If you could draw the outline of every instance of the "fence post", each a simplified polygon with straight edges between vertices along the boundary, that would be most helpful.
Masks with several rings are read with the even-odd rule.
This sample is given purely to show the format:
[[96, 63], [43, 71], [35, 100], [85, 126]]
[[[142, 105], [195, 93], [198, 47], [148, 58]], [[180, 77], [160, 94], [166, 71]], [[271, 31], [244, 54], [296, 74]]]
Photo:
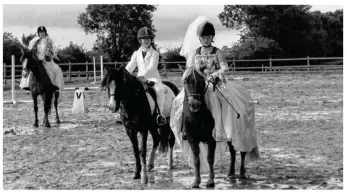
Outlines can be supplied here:
[[101, 70], [101, 81], [103, 78], [103, 57], [101, 54], [100, 58]]
[[89, 75], [88, 70], [88, 61], [86, 61], [86, 79], [88, 80]]
[[309, 57], [308, 55], [307, 58], [307, 67], [308, 65], [307, 71], [310, 71], [309, 66], [310, 66]]
[[3, 73], [4, 77], [3, 75], [4, 78], [4, 82], [6, 86], [6, 77], [7, 79], [6, 74], [7, 72], [6, 67], [6, 63], [3, 63], [4, 69], [3, 67], [4, 71], [4, 75]]
[[272, 72], [272, 60], [271, 56], [269, 61], [270, 67], [270, 72]]
[[235, 73], [236, 71], [236, 66], [235, 59], [233, 59], [234, 71]]
[[262, 74], [264, 71], [264, 65], [262, 63]]
[[11, 58], [12, 65], [12, 69], [11, 73], [12, 77], [11, 80], [12, 78], [12, 101], [14, 105], [16, 103], [15, 98], [15, 57], [13, 54]]
[[71, 62], [69, 60], [69, 71], [70, 83], [71, 81]]
[[93, 55], [93, 59], [94, 73], [94, 83], [96, 83], [96, 65], [95, 58]]

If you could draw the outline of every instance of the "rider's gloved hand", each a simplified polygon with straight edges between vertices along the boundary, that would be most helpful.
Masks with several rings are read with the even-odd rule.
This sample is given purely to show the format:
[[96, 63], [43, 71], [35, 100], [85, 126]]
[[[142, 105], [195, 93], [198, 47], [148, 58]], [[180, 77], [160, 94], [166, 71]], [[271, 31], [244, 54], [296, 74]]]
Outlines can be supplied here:
[[214, 83], [212, 84], [217, 84], [220, 79], [219, 74], [217, 73], [213, 73], [207, 77], [207, 81]]
[[149, 88], [148, 81], [144, 76], [138, 76], [137, 78], [142, 84], [145, 90], [146, 92], [148, 88]]
[[138, 76], [137, 78], [140, 82], [145, 83], [147, 81], [145, 77], [143, 76]]

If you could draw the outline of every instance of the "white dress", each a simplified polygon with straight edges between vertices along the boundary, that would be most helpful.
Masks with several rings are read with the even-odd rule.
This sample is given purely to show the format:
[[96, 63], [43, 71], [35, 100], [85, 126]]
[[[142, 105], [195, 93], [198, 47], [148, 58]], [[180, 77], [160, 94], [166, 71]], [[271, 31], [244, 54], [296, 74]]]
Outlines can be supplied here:
[[[221, 94], [217, 89], [213, 92], [212, 86], [210, 85], [205, 95], [205, 98], [207, 106], [211, 111], [215, 121], [215, 127], [213, 131], [213, 136], [217, 142], [217, 147], [215, 155], [215, 162], [216, 164], [226, 150], [226, 141], [231, 141], [236, 151], [248, 152], [246, 158], [247, 162], [259, 159], [259, 154], [255, 126], [255, 107], [250, 92], [241, 86], [225, 80], [219, 83], [218, 89], [223, 93]], [[170, 124], [184, 154], [190, 155], [190, 148], [186, 146], [188, 142], [182, 139], [181, 135], [182, 117], [184, 93], [183, 89], [180, 94], [174, 99], [172, 108]], [[197, 69], [203, 66], [206, 66], [206, 70], [202, 73], [213, 74], [217, 74], [223, 80], [223, 73], [217, 68], [224, 68], [228, 66], [219, 66], [219, 62], [216, 53], [217, 49], [215, 48], [210, 54], [206, 55], [196, 54], [194, 58]], [[201, 157], [205, 156], [204, 158], [200, 158], [201, 161], [205, 161], [205, 163], [201, 163], [201, 170], [208, 171], [207, 156], [207, 147], [205, 155], [201, 149]], [[237, 119], [237, 114], [230, 105], [231, 104], [240, 115], [240, 119]], [[192, 157], [187, 157], [188, 160], [192, 160]], [[193, 162], [187, 162], [192, 166]]]
[[[44, 62], [44, 66], [51, 81], [53, 85], [58, 86], [60, 91], [64, 88], [64, 84], [63, 73], [61, 69], [53, 60], [54, 53], [52, 40], [47, 36], [42, 38], [36, 37], [29, 42], [29, 46], [28, 47], [30, 51], [36, 44], [37, 53], [37, 57]], [[23, 89], [27, 87], [29, 82], [28, 79], [30, 78], [22, 78], [22, 80], [19, 86]], [[44, 58], [47, 56], [51, 57], [50, 61], [48, 61]]]

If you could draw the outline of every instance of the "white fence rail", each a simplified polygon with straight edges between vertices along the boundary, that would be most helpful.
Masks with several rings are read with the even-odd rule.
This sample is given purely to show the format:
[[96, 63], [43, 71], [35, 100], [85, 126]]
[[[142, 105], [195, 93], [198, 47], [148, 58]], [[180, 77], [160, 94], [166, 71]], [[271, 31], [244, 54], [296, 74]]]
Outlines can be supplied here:
[[[229, 72], [237, 75], [237, 74], [245, 72], [250, 72], [273, 73], [293, 71], [295, 72], [300, 71], [316, 72], [333, 70], [334, 71], [341, 71], [343, 68], [343, 57], [308, 57], [304, 58], [293, 58], [271, 59], [273, 58], [265, 59], [237, 60], [228, 60]], [[122, 65], [126, 65], [127, 62], [110, 62], [104, 63], [101, 55], [99, 64], [97, 63], [94, 56], [92, 63], [59, 63], [59, 66], [68, 66], [68, 70], [63, 70], [63, 75], [71, 81], [73, 76], [80, 79], [84, 76], [88, 80], [92, 75], [94, 79], [94, 84], [98, 80], [102, 79], [104, 66], [113, 67], [118, 67]], [[5, 85], [7, 79], [13, 79], [13, 75], [15, 79], [21, 78], [21, 65], [17, 65], [12, 61], [12, 65], [6, 65], [4, 62], [3, 69], [4, 73], [3, 78]], [[185, 68], [185, 61], [177, 61], [173, 62], [159, 62], [165, 67], [159, 71], [164, 75], [168, 73], [175, 72], [182, 73]], [[275, 66], [277, 62], [283, 62], [286, 61], [306, 61], [306, 65], [288, 65], [284, 66], [280, 65]], [[326, 65], [312, 65], [309, 61], [335, 61], [336, 64]], [[72, 66], [85, 66], [85, 70], [72, 70]], [[244, 63], [249, 63], [258, 64], [258, 66], [246, 67]], [[175, 68], [165, 68], [169, 64], [175, 64], [178, 66]], [[14, 70], [14, 73], [8, 74], [9, 69]], [[94, 66], [91, 71], [90, 66]], [[14, 61], [14, 56], [12, 56], [12, 60]]]

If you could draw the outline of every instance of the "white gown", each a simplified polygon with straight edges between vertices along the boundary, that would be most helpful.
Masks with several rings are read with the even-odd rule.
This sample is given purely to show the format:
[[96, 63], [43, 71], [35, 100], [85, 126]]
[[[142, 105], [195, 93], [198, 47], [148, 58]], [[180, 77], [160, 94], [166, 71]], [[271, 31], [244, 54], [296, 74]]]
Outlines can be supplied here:
[[[211, 111], [215, 121], [215, 127], [213, 131], [213, 136], [217, 142], [217, 146], [215, 154], [215, 165], [222, 156], [223, 156], [227, 146], [226, 141], [232, 141], [235, 151], [240, 151], [247, 152], [246, 159], [247, 162], [258, 160], [259, 156], [255, 126], [255, 107], [250, 92], [241, 86], [228, 81], [224, 82], [217, 87], [223, 93], [221, 94], [217, 89], [213, 92], [212, 86], [210, 85], [205, 95], [205, 98], [207, 106]], [[182, 118], [184, 94], [184, 90], [182, 90], [180, 94], [174, 99], [172, 108], [170, 124], [183, 153], [188, 161], [188, 164], [193, 167], [193, 160], [190, 148], [188, 142], [181, 137]], [[203, 57], [199, 54], [194, 57], [197, 70], [203, 65], [207, 65], [207, 73], [210, 74], [216, 72], [216, 64], [219, 64], [215, 51]], [[208, 171], [207, 154], [207, 145], [200, 143], [200, 151], [201, 171]], [[237, 119], [237, 114], [230, 105], [231, 104], [240, 115], [240, 119]]]
[[[38, 58], [44, 62], [44, 66], [51, 81], [53, 85], [56, 85], [61, 90], [63, 89], [65, 84], [64, 85], [63, 73], [60, 67], [51, 59], [51, 61], [46, 61], [44, 56], [48, 55], [53, 58], [54, 53], [53, 48], [53, 44], [52, 40], [48, 37], [47, 36], [42, 38], [36, 37], [30, 41], [28, 48], [31, 50], [33, 48], [37, 41], [41, 40], [40, 41], [37, 45], [37, 54]], [[23, 89], [27, 87], [28, 87], [29, 80], [28, 79], [30, 78], [26, 78], [22, 77], [22, 82], [21, 80], [20, 87]]]

